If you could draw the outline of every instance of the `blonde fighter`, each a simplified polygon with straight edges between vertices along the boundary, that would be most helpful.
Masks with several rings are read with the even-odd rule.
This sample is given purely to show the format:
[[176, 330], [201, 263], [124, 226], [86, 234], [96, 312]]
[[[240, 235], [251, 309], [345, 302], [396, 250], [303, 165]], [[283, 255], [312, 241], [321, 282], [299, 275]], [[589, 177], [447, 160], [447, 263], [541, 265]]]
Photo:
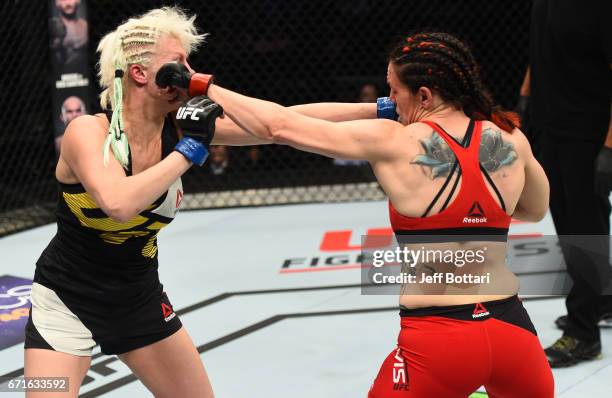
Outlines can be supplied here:
[[[220, 108], [208, 100], [198, 111], [202, 123], [190, 126], [180, 141], [171, 116], [186, 98], [180, 90], [158, 88], [154, 80], [159, 67], [169, 62], [179, 63], [189, 70], [188, 56], [206, 37], [195, 30], [194, 19], [177, 8], [169, 7], [154, 10], [128, 20], [103, 38], [98, 47], [102, 107], [109, 110], [104, 114], [80, 116], [71, 122], [67, 128], [56, 170], [59, 189], [57, 212], [58, 232], [37, 261], [32, 293], [32, 308], [26, 331], [25, 354], [25, 377], [70, 377], [70, 391], [66, 393], [27, 392], [29, 398], [76, 397], [83, 379], [89, 367], [92, 348], [98, 343], [103, 353], [117, 355], [156, 397], [213, 397], [213, 391], [200, 357], [192, 340], [176, 315], [158, 277], [157, 233], [177, 215], [182, 195], [181, 177], [194, 163], [201, 164], [206, 160], [209, 145], [250, 145], [268, 142], [247, 134], [229, 120], [219, 120]], [[298, 112], [332, 120], [345, 120], [375, 116], [376, 110], [372, 104], [339, 105], [331, 111], [329, 107], [315, 104], [295, 107]]]

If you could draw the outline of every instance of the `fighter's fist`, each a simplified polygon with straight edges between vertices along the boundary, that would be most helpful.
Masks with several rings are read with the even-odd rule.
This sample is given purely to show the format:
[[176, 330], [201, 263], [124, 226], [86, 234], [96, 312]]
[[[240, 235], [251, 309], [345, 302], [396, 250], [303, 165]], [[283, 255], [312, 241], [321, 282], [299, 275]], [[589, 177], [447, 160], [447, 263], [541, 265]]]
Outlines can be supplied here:
[[207, 94], [208, 88], [215, 78], [211, 75], [199, 73], [193, 73], [189, 71], [185, 65], [173, 62], [164, 65], [159, 69], [156, 75], [156, 84], [162, 88], [175, 87], [188, 90], [188, 95], [191, 97]]
[[214, 136], [216, 119], [222, 115], [223, 111], [222, 107], [205, 96], [199, 96], [191, 99], [181, 106], [178, 110], [176, 116], [177, 125], [183, 130], [184, 138], [176, 145], [175, 150], [182, 154], [193, 163], [201, 166], [205, 161], [208, 156], [208, 149]]
[[396, 111], [396, 104], [388, 97], [381, 97], [377, 99], [377, 118], [381, 118], [393, 120], [398, 121], [399, 117]]
[[215, 123], [217, 118], [223, 116], [223, 108], [209, 98], [203, 95], [192, 98], [179, 108], [176, 114], [177, 123], [183, 131], [184, 135], [194, 137], [208, 148], [213, 138], [215, 130]]

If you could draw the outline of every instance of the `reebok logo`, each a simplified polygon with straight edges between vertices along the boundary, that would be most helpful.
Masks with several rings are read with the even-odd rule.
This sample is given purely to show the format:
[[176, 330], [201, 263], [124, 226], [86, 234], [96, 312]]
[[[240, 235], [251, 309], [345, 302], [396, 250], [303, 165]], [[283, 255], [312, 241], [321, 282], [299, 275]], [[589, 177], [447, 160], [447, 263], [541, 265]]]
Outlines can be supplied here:
[[490, 315], [490, 312], [480, 303], [476, 303], [475, 306], [472, 316], [473, 319], [481, 318]]
[[165, 322], [168, 322], [173, 319], [176, 315], [173, 310], [172, 307], [164, 303], [161, 303], [162, 312], [164, 317]]
[[469, 210], [467, 216], [463, 218], [463, 223], [486, 223], [487, 219], [485, 216], [481, 206], [476, 200]]

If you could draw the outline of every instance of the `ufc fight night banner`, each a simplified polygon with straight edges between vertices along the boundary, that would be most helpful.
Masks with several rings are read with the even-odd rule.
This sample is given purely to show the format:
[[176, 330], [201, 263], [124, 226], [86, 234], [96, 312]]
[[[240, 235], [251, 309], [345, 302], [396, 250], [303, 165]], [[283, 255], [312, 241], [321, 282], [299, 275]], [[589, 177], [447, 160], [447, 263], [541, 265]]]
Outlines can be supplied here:
[[54, 129], [56, 150], [58, 154], [65, 129], [69, 122], [78, 116], [88, 113], [91, 102], [91, 95], [90, 84], [91, 80], [88, 53], [88, 28], [86, 0], [49, 0], [49, 22], [52, 75], [53, 83], [52, 87]]
[[31, 288], [32, 281], [29, 279], [16, 277], [8, 275], [4, 275], [0, 277], [0, 350], [22, 342], [25, 340], [24, 330], [29, 316]]

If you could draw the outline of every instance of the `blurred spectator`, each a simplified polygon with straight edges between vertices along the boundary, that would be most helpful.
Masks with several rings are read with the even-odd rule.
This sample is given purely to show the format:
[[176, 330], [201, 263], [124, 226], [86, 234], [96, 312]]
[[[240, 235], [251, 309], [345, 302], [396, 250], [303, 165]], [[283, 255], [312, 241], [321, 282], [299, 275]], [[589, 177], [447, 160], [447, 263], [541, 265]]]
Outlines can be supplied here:
[[[240, 148], [233, 149], [232, 154], [237, 155], [237, 159], [232, 159], [232, 170], [238, 176], [249, 175], [248, 184], [239, 185], [235, 188], [260, 188], [265, 186], [266, 181], [272, 181], [279, 182], [278, 174], [279, 170], [270, 164], [282, 163], [282, 147], [277, 147], [272, 149], [272, 156], [263, 156], [270, 153], [269, 147], [267, 151], [258, 146], [249, 146]], [[288, 173], [291, 171], [287, 166], [283, 171]]]
[[364, 103], [372, 103], [376, 101], [379, 96], [378, 90], [375, 84], [370, 83], [366, 83], [361, 87], [359, 95], [359, 102]]
[[225, 145], [220, 145], [218, 146], [210, 146], [210, 157], [208, 161], [209, 170], [212, 175], [218, 176], [227, 174], [231, 171], [230, 164], [230, 159], [228, 149]]
[[245, 167], [252, 170], [255, 169], [260, 169], [262, 165], [261, 162], [261, 149], [257, 146], [252, 146], [247, 149]]
[[[86, 114], [87, 112], [85, 104], [79, 97], [75, 96], [70, 96], [64, 100], [61, 107], [61, 111], [59, 117], [65, 129], [72, 120], [79, 116]], [[59, 155], [61, 146], [61, 142], [63, 138], [63, 134], [56, 137], [55, 140], [56, 153]]]
[[58, 16], [51, 17], [51, 38], [52, 54], [56, 57], [59, 64], [63, 65], [62, 72], [65, 73], [73, 71], [80, 68], [85, 61], [86, 63], [88, 38], [88, 24], [86, 20], [79, 15], [80, 0], [55, 0], [55, 5]]

